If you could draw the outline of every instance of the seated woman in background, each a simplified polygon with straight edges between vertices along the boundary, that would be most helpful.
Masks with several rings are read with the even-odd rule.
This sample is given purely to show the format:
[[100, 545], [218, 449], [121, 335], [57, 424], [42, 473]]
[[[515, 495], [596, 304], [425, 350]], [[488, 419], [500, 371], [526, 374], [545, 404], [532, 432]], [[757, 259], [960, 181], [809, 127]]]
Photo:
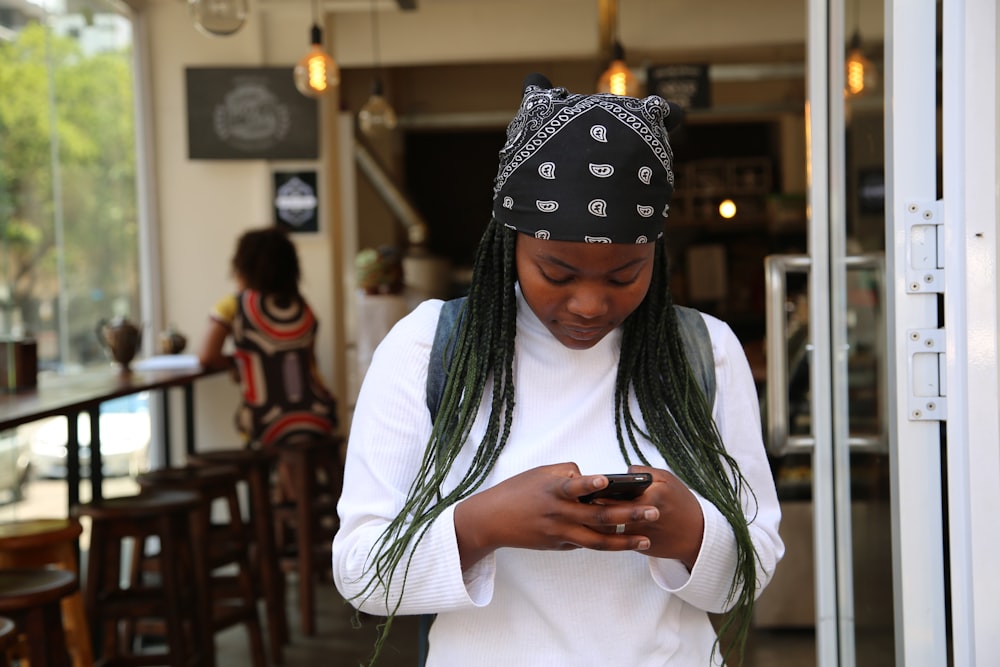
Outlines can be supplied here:
[[[207, 368], [233, 368], [241, 387], [242, 399], [236, 415], [236, 427], [250, 447], [270, 447], [298, 436], [329, 437], [338, 425], [335, 399], [318, 374], [314, 349], [318, 322], [309, 304], [299, 291], [300, 265], [295, 246], [286, 233], [276, 227], [248, 230], [239, 239], [230, 267], [238, 289], [216, 303], [199, 351], [200, 363]], [[235, 346], [231, 357], [222, 352], [229, 337]]]

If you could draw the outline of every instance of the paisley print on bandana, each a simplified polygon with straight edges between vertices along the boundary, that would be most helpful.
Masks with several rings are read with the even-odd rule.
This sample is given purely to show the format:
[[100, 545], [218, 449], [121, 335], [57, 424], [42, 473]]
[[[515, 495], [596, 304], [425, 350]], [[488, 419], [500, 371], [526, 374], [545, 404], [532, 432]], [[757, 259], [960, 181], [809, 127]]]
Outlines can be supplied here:
[[540, 238], [597, 243], [647, 243], [662, 236], [674, 184], [667, 122], [673, 123], [679, 110], [656, 95], [642, 99], [602, 94], [593, 95], [571, 94], [563, 88], [547, 88], [530, 83], [525, 89], [519, 111], [509, 125], [494, 186], [494, 216], [506, 226]]

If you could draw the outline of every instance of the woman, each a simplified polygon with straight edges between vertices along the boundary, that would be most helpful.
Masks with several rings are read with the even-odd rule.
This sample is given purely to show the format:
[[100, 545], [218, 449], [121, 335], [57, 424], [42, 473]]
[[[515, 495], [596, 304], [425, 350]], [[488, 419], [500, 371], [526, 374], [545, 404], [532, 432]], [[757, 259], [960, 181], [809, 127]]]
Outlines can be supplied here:
[[[332, 567], [340, 592], [362, 611], [391, 618], [397, 614], [437, 614], [429, 636], [428, 665], [710, 665], [723, 660], [708, 613], [732, 611], [726, 622], [742, 647], [753, 601], [769, 580], [784, 548], [778, 534], [780, 512], [763, 445], [754, 383], [740, 344], [725, 323], [705, 315], [715, 364], [716, 395], [706, 400], [687, 362], [670, 296], [663, 233], [673, 182], [667, 127], [671, 109], [662, 99], [570, 94], [540, 78], [529, 79], [519, 112], [510, 124], [495, 185], [493, 219], [481, 241], [438, 415], [432, 423], [425, 389], [432, 347], [441, 301], [426, 301], [390, 331], [373, 358], [354, 412]], [[653, 483], [636, 499], [579, 503], [579, 497], [608, 485], [606, 473], [650, 472]]]
[[[279, 442], [302, 436], [327, 438], [337, 427], [336, 401], [318, 374], [314, 348], [318, 323], [309, 304], [299, 291], [300, 267], [296, 248], [286, 233], [276, 226], [247, 230], [239, 238], [230, 264], [237, 290], [215, 303], [199, 352], [200, 363], [207, 368], [234, 368], [241, 387], [242, 398], [235, 420], [237, 429], [250, 447], [270, 447]], [[223, 351], [230, 338], [234, 348], [232, 357]]]

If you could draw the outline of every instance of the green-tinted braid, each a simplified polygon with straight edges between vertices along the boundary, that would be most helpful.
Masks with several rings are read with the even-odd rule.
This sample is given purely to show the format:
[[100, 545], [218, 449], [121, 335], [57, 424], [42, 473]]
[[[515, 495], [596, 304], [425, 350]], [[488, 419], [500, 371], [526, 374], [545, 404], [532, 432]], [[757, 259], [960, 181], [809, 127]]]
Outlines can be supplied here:
[[[357, 598], [368, 598], [381, 583], [388, 597], [391, 579], [402, 562], [404, 582], [413, 550], [435, 518], [450, 506], [475, 493], [487, 477], [505, 445], [510, 430], [514, 405], [513, 368], [516, 304], [515, 232], [492, 220], [486, 231], [475, 256], [473, 278], [461, 331], [453, 334], [455, 350], [441, 402], [426, 452], [400, 513], [392, 520], [372, 550], [373, 558], [367, 570], [373, 575]], [[631, 450], [642, 463], [649, 464], [639, 451], [635, 433], [641, 433], [653, 443], [674, 472], [695, 491], [716, 505], [734, 528], [738, 549], [738, 566], [729, 597], [737, 602], [723, 624], [723, 633], [738, 622], [736, 639], [742, 654], [755, 592], [755, 554], [740, 500], [745, 488], [736, 463], [726, 452], [710, 414], [709, 407], [687, 362], [670, 299], [666, 255], [662, 241], [658, 241], [653, 280], [645, 300], [625, 323], [614, 408], [620, 445], [625, 461], [632, 462]], [[454, 489], [442, 496], [443, 483], [467, 439], [478, 412], [487, 382], [492, 382], [492, 401], [487, 429], [468, 471]], [[388, 635], [401, 600], [385, 600], [389, 615], [380, 629], [370, 664], [374, 665]], [[630, 385], [634, 390], [647, 433], [640, 431], [627, 400]]]
[[[625, 322], [616, 384], [615, 415], [620, 449], [627, 462], [633, 464], [633, 454], [643, 465], [650, 465], [638, 447], [635, 433], [640, 433], [654, 445], [672, 471], [692, 489], [718, 508], [733, 529], [737, 547], [737, 567], [729, 593], [729, 602], [735, 602], [720, 627], [719, 637], [735, 631], [734, 640], [723, 653], [724, 660], [736, 648], [742, 661], [756, 590], [756, 557], [741, 499], [745, 494], [756, 503], [753, 491], [745, 482], [736, 462], [727, 451], [711, 414], [711, 408], [688, 362], [670, 294], [669, 270], [665, 245], [661, 238], [657, 243], [657, 259], [647, 297]], [[629, 387], [633, 392], [646, 430], [640, 428], [633, 414], [629, 400]]]

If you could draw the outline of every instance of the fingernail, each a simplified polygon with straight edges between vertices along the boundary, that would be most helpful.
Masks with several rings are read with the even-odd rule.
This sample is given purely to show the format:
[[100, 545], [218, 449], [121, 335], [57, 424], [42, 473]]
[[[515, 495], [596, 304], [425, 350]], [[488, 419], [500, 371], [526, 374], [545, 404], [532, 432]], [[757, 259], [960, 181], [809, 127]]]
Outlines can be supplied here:
[[648, 550], [650, 547], [650, 542], [647, 538], [642, 538], [638, 543], [636, 547], [637, 550]]
[[659, 513], [657, 509], [650, 508], [652, 509], [646, 509], [643, 516], [645, 520], [652, 521], [656, 521], [659, 517]]

